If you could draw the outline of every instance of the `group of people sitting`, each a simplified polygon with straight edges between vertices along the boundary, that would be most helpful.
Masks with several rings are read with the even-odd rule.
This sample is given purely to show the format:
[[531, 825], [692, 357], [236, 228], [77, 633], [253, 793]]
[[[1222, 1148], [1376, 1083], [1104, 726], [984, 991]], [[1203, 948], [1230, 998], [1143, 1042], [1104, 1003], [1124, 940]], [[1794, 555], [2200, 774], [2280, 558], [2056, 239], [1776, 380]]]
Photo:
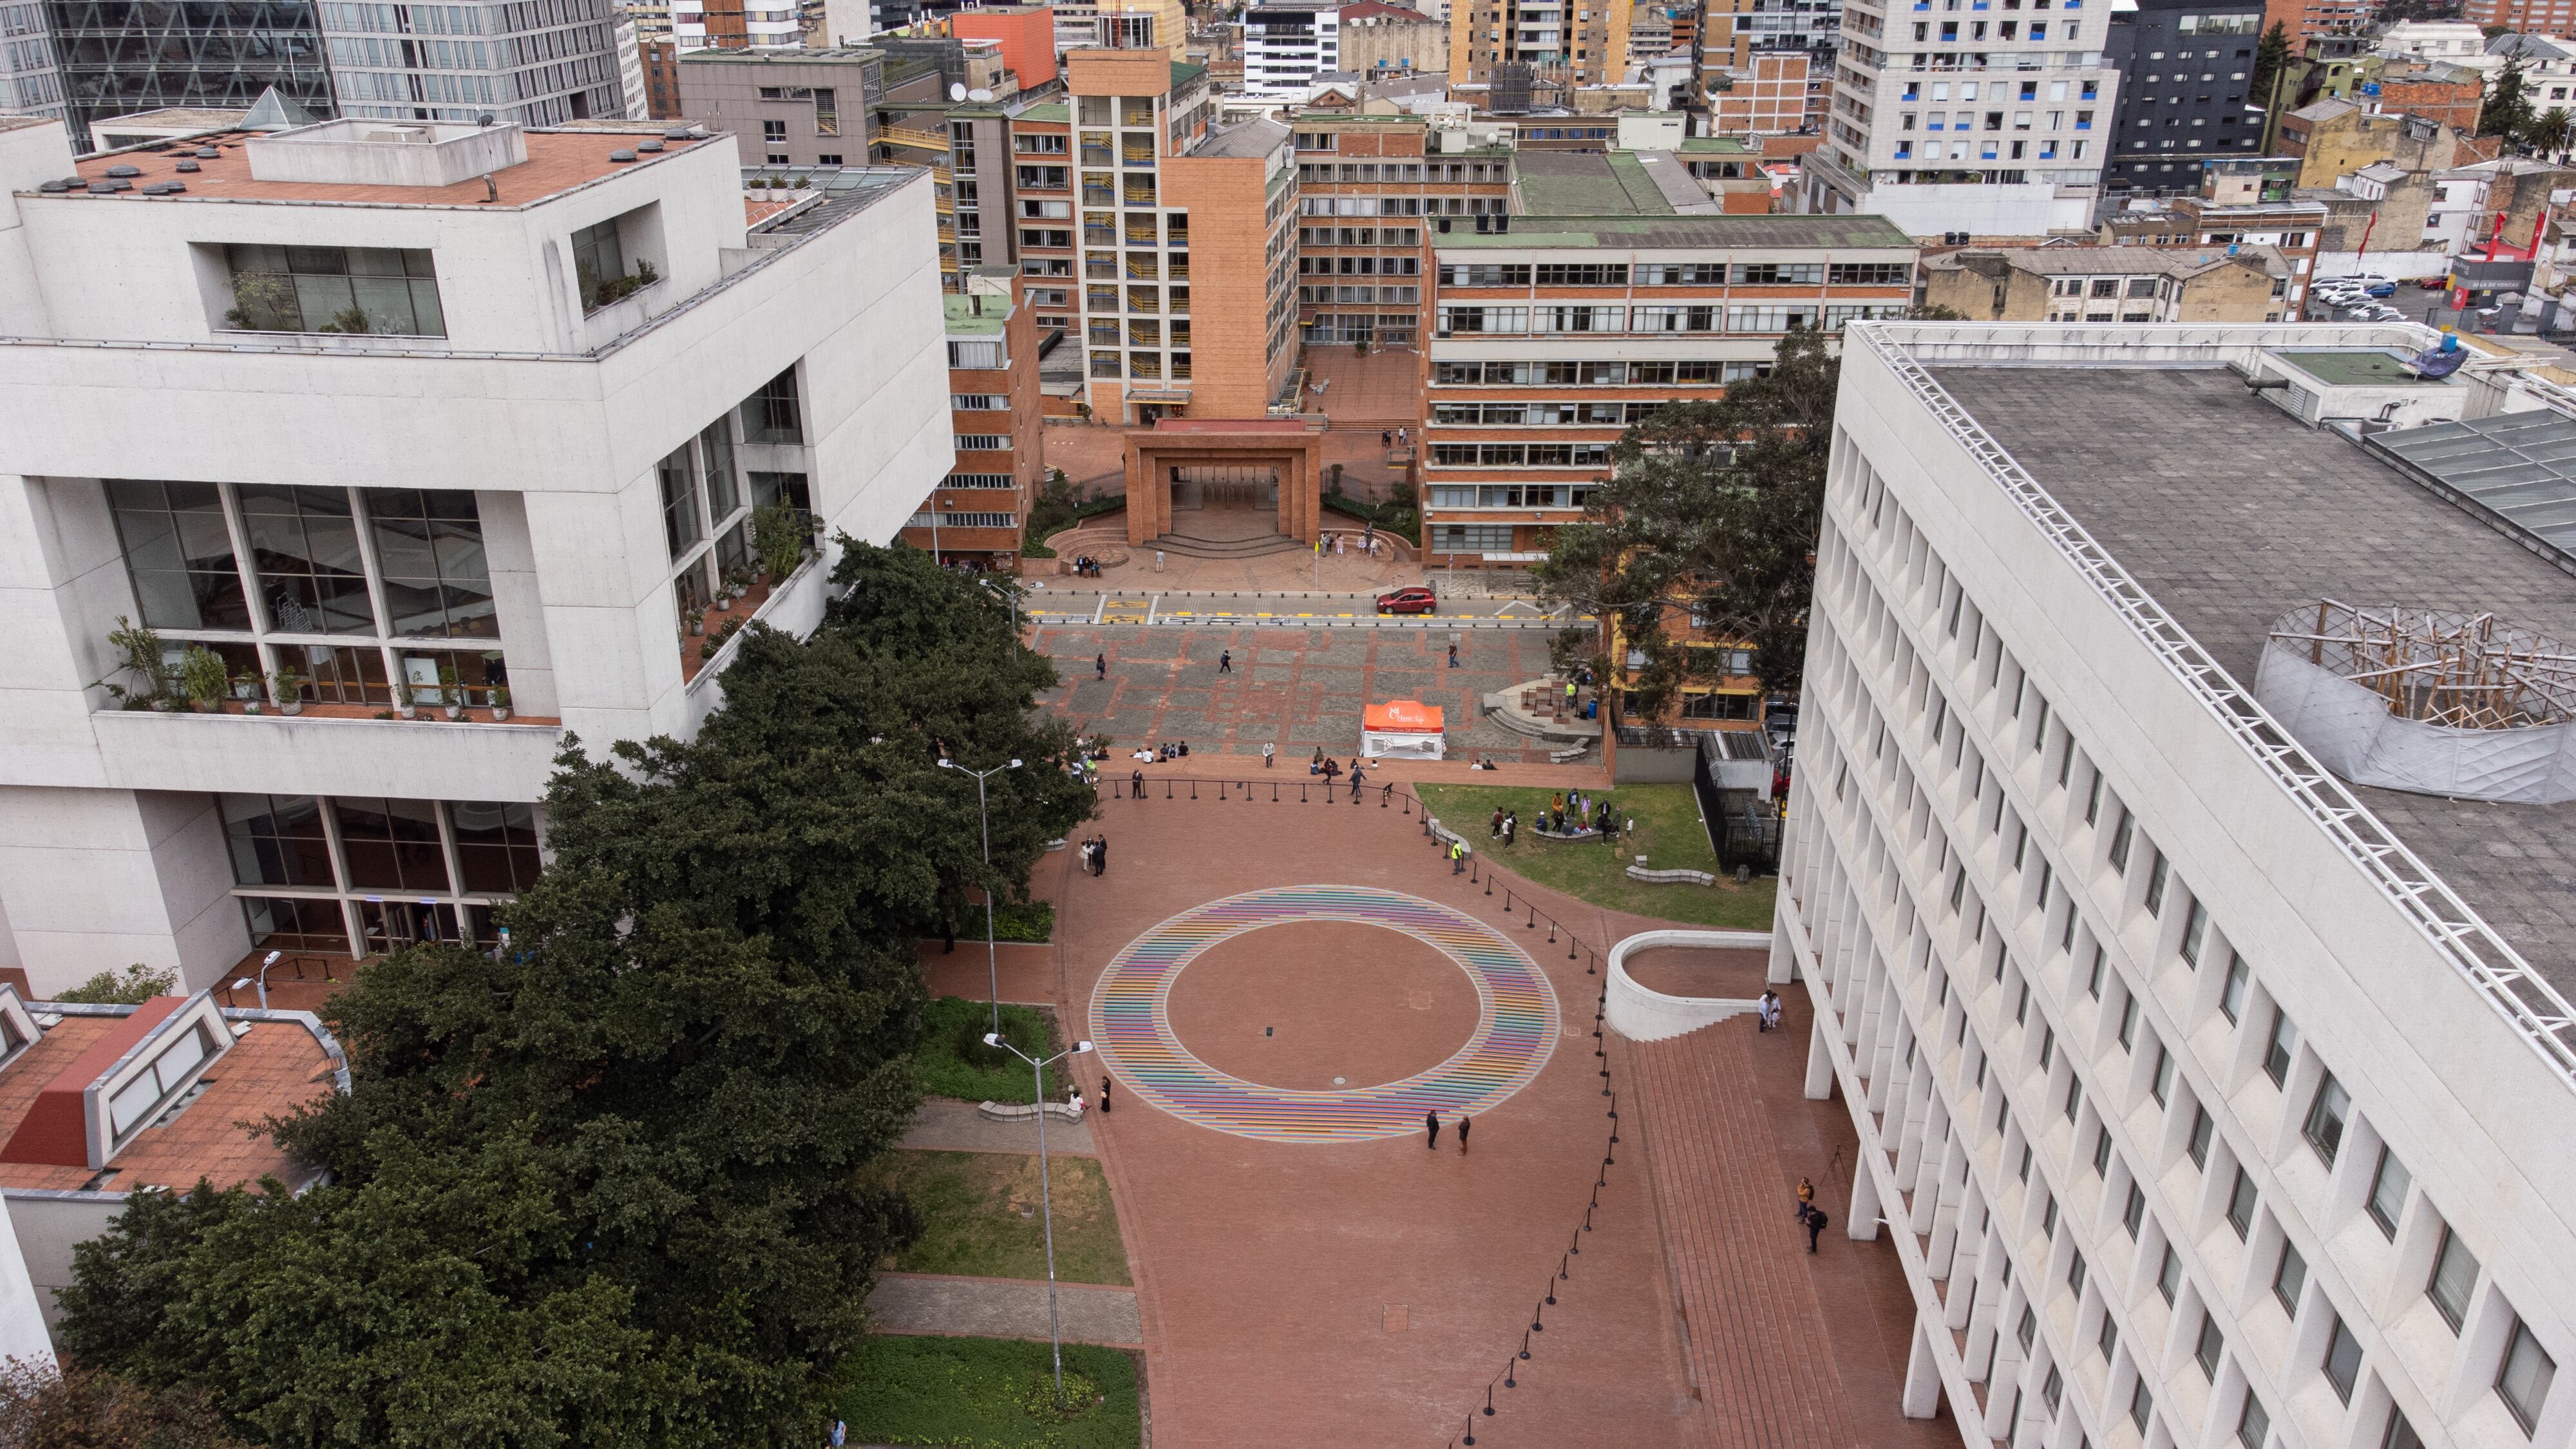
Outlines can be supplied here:
[[1157, 746], [1144, 746], [1135, 751], [1130, 758], [1143, 762], [1164, 762], [1187, 757], [1190, 751], [1186, 741], [1165, 742]]
[[[1597, 835], [1615, 842], [1622, 825], [1611, 800], [1586, 796], [1580, 790], [1553, 795], [1550, 804], [1537, 812], [1536, 826], [1542, 833], [1563, 836]], [[1496, 807], [1491, 820], [1491, 836], [1508, 848], [1516, 834], [1519, 822], [1517, 811]]]
[[1090, 555], [1077, 555], [1073, 561], [1074, 571], [1077, 576], [1092, 577], [1101, 577], [1101, 562]]
[[[1340, 764], [1317, 747], [1309, 765], [1309, 775], [1322, 777], [1329, 785], [1345, 773], [1344, 769]], [[1353, 756], [1347, 771], [1354, 791], [1364, 783], [1363, 761], [1359, 756]]]

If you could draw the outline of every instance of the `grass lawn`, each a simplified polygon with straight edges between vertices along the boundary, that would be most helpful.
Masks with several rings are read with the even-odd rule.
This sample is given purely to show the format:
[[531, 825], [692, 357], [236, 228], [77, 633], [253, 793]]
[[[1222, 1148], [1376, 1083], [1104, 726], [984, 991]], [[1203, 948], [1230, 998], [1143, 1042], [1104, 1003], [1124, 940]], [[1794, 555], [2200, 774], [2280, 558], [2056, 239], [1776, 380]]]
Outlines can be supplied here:
[[[991, 1004], [962, 997], [940, 997], [931, 1002], [925, 1013], [926, 1033], [914, 1059], [926, 1094], [975, 1102], [1029, 1103], [1035, 1099], [1035, 1082], [1029, 1065], [1005, 1051], [984, 1045], [981, 1038], [990, 1028]], [[1000, 1008], [1004, 1037], [1022, 1051], [1043, 1060], [1059, 1049], [1051, 1014], [1029, 1006], [1005, 1004]], [[1060, 1100], [1063, 1080], [1051, 1073], [1049, 1084]]]
[[[922, 1241], [885, 1265], [898, 1271], [1039, 1280], [1046, 1276], [1039, 1167], [1035, 1154], [976, 1152], [896, 1151], [872, 1168], [879, 1180], [904, 1189], [919, 1206], [927, 1226]], [[1110, 1196], [1097, 1161], [1083, 1157], [1049, 1156], [1057, 1273], [1063, 1281], [1128, 1286], [1131, 1281]]]
[[1068, 1390], [1078, 1376], [1089, 1383], [1102, 1401], [1065, 1421], [1041, 1420], [1025, 1408], [1042, 1379], [1052, 1389], [1050, 1349], [1048, 1343], [974, 1338], [870, 1335], [843, 1364], [833, 1411], [848, 1424], [850, 1444], [970, 1446], [974, 1449], [1138, 1449], [1142, 1421], [1136, 1360], [1124, 1350], [1067, 1343], [1062, 1352]]
[[[1538, 884], [1611, 909], [1688, 924], [1765, 931], [1772, 925], [1775, 877], [1760, 876], [1741, 888], [1723, 876], [1718, 885], [1651, 884], [1630, 879], [1623, 873], [1636, 855], [1646, 854], [1651, 868], [1719, 870], [1691, 788], [1684, 784], [1627, 786], [1607, 796], [1636, 827], [1612, 848], [1603, 841], [1561, 842], [1538, 839], [1531, 829], [1538, 812], [1552, 802], [1553, 790], [1491, 786], [1418, 784], [1412, 787], [1444, 825], [1459, 832], [1485, 858]], [[1508, 851], [1487, 841], [1490, 817], [1497, 806], [1518, 811], [1522, 825], [1516, 842]]]

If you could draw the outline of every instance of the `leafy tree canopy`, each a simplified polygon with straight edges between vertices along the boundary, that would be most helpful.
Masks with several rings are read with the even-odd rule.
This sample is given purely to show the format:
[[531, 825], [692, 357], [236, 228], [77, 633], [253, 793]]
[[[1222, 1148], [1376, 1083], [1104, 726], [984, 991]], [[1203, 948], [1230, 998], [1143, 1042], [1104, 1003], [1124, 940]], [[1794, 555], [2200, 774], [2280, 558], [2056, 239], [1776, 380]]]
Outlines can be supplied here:
[[[331, 1004], [354, 1084], [270, 1129], [334, 1178], [299, 1197], [241, 1190], [138, 1197], [110, 1232], [80, 1249], [62, 1331], [73, 1354], [143, 1385], [203, 1389], [243, 1431], [277, 1444], [730, 1446], [811, 1442], [832, 1368], [855, 1344], [875, 1263], [919, 1231], [908, 1201], [860, 1183], [857, 1169], [895, 1143], [918, 1097], [911, 1059], [924, 1001], [910, 945], [972, 888], [1012, 894], [1042, 850], [1088, 813], [1090, 796], [1063, 772], [1070, 732], [1031, 721], [1034, 693], [1055, 683], [1051, 664], [1018, 644], [1006, 599], [911, 552], [844, 542], [839, 599], [809, 642], [756, 625], [723, 681], [727, 700], [694, 740], [619, 744], [601, 761], [569, 742], [547, 796], [549, 868], [503, 915], [512, 941], [496, 958], [450, 946], [417, 947], [373, 962]], [[974, 781], [937, 763], [943, 752], [976, 766], [1023, 760], [991, 781], [992, 865], [982, 863]]]
[[[1791, 692], [1799, 683], [1838, 373], [1820, 332], [1798, 329], [1781, 340], [1768, 375], [1732, 384], [1720, 401], [1670, 404], [1629, 428], [1613, 453], [1615, 474], [1595, 490], [1583, 520], [1557, 530], [1549, 555], [1534, 569], [1542, 595], [1620, 626], [1627, 647], [1645, 656], [1626, 684], [1633, 720], [1662, 717], [1687, 682], [1712, 680], [1725, 671], [1722, 650], [1686, 647], [1681, 636], [1694, 616], [1708, 636], [1751, 646], [1754, 670], [1768, 691]], [[1561, 664], [1585, 657], [1606, 679], [1613, 661], [1595, 653], [1603, 644], [1590, 630], [1569, 630], [1556, 640]]]

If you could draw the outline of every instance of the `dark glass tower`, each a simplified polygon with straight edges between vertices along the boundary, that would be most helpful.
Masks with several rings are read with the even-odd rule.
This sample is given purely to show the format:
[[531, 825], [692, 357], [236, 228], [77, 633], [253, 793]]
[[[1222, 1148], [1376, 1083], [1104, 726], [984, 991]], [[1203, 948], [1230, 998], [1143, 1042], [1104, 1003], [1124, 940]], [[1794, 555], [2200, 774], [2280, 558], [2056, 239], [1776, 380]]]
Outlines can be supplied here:
[[308, 0], [53, 0], [49, 5], [74, 146], [90, 149], [89, 124], [105, 117], [164, 107], [249, 108], [272, 85], [287, 100], [318, 117], [335, 114], [316, 4]]

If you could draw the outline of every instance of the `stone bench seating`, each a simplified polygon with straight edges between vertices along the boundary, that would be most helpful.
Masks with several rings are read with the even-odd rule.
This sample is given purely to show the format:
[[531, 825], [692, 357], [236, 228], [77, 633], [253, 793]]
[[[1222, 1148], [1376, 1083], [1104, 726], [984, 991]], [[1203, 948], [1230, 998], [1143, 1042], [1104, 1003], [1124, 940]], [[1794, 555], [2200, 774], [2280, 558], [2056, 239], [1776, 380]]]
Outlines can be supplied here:
[[1590, 747], [1588, 743], [1577, 745], [1568, 749], [1549, 752], [1549, 758], [1552, 763], [1561, 764], [1569, 763], [1583, 756]]
[[1602, 832], [1588, 828], [1571, 831], [1550, 831], [1533, 826], [1529, 828], [1529, 833], [1540, 838], [1569, 842], [1580, 842], [1601, 840], [1605, 838]]
[[[1009, 1122], [1026, 1122], [1035, 1120], [1041, 1110], [1040, 1105], [1024, 1104], [1006, 1104], [987, 1101], [979, 1104], [978, 1112], [989, 1120]], [[1042, 1108], [1047, 1115], [1061, 1121], [1076, 1122], [1082, 1120], [1067, 1103], [1047, 1102]]]
[[1629, 878], [1647, 883], [1689, 883], [1707, 886], [1714, 885], [1716, 878], [1710, 873], [1684, 869], [1652, 869], [1631, 864], [1624, 872]]

